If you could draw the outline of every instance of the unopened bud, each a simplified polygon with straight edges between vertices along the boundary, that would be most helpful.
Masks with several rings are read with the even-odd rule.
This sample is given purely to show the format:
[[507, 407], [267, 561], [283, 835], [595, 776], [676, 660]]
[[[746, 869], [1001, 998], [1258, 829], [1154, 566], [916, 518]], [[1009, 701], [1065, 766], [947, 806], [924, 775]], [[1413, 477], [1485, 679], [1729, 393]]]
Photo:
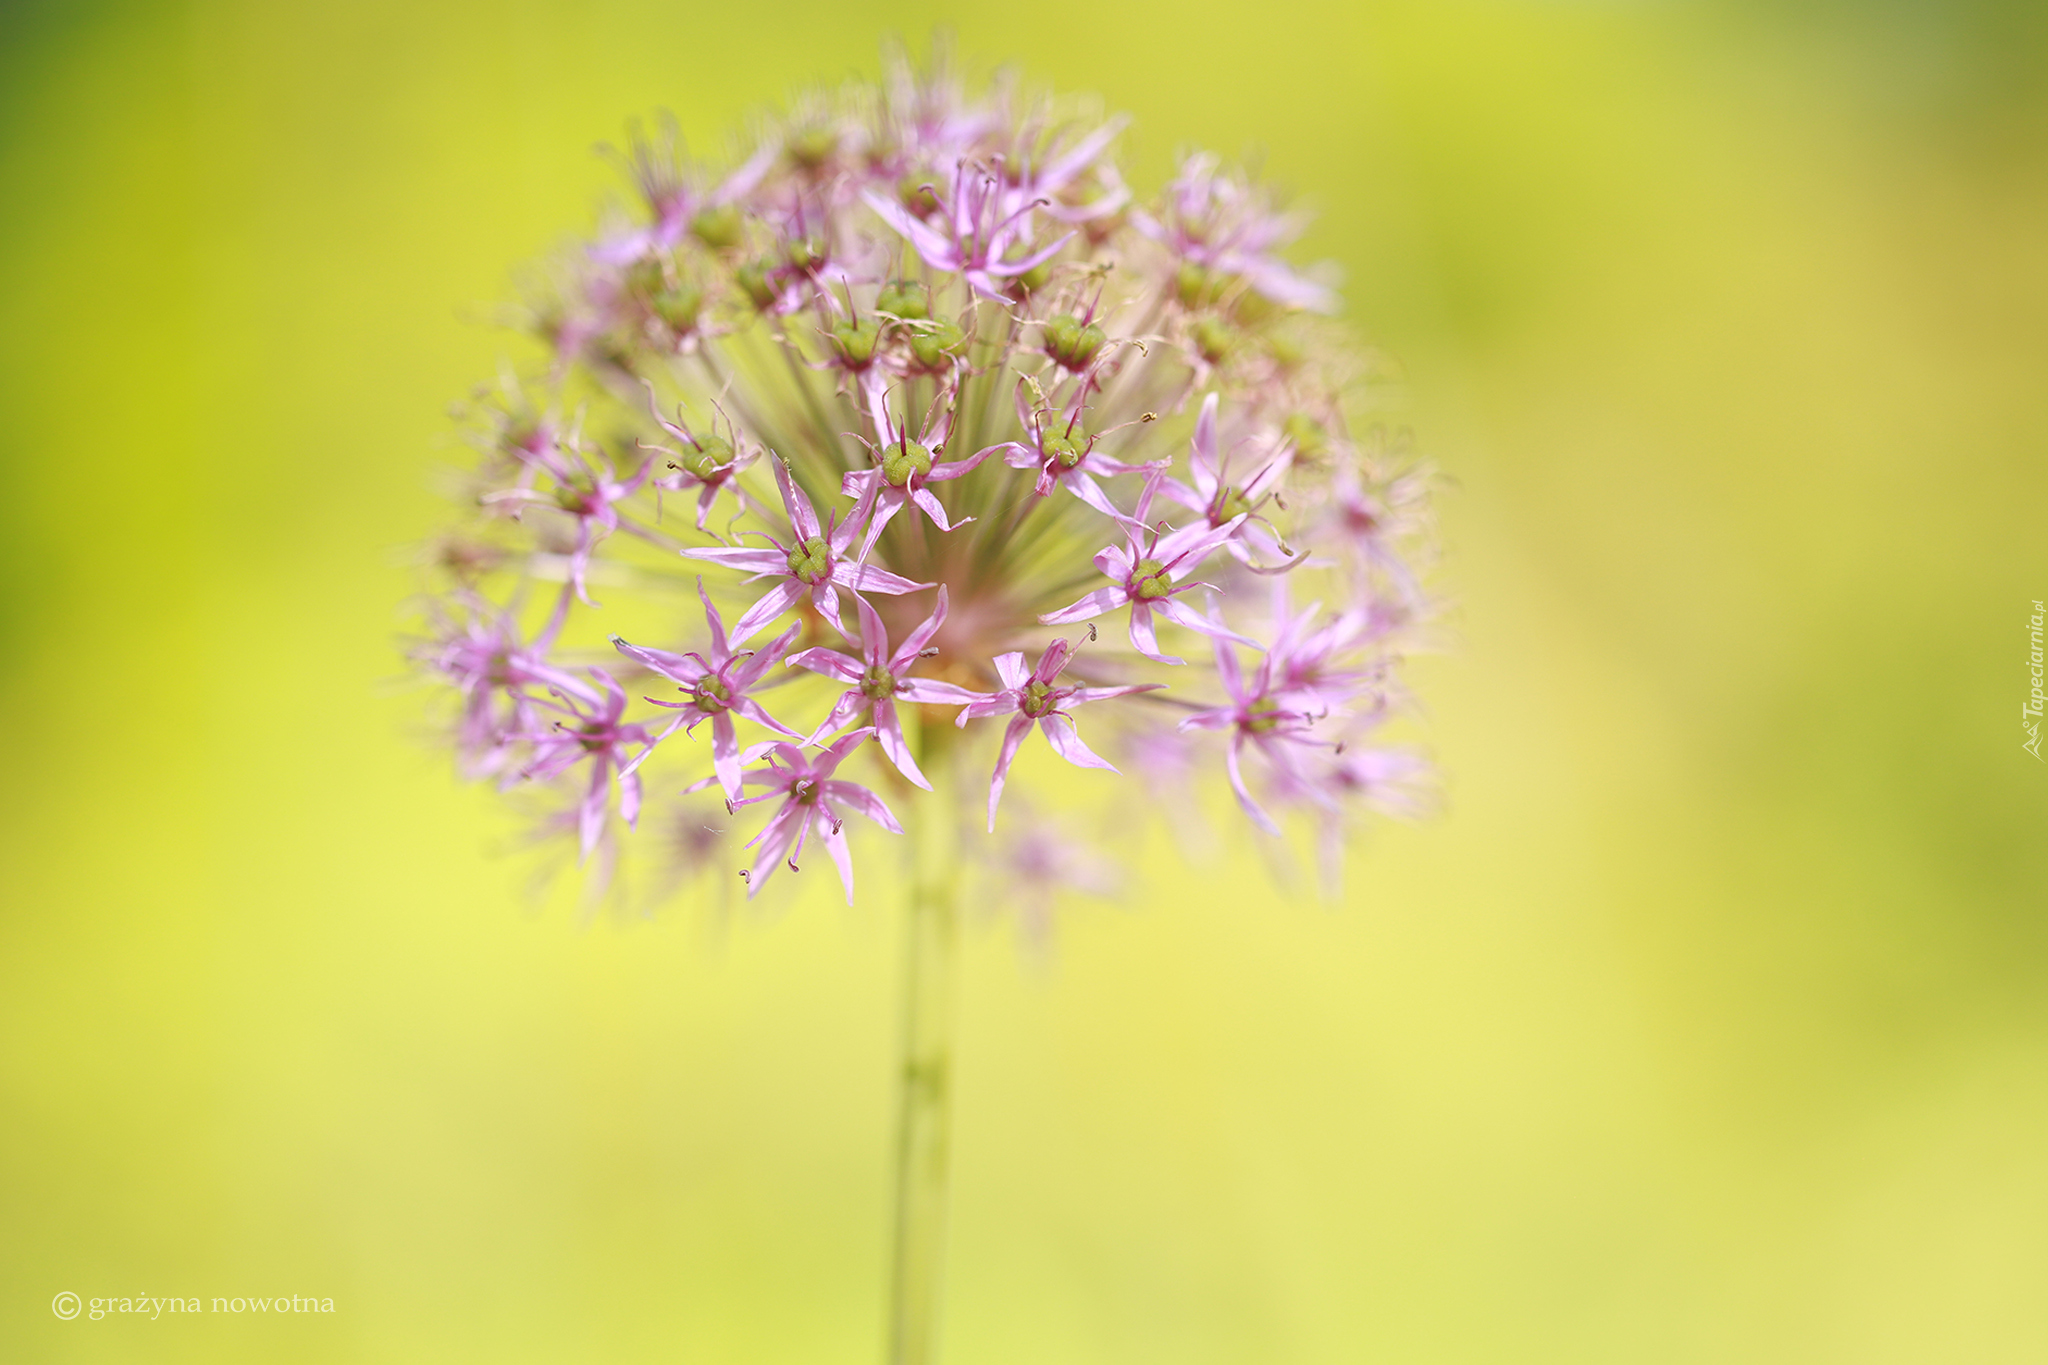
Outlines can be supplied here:
[[1044, 343], [1047, 354], [1063, 367], [1077, 372], [1086, 368], [1106, 344], [1106, 335], [1100, 327], [1092, 323], [1084, 324], [1070, 314], [1059, 314], [1043, 323]]
[[758, 310], [765, 311], [773, 304], [779, 292], [770, 276], [770, 267], [764, 262], [750, 262], [739, 267], [735, 274], [735, 283]]
[[1182, 306], [1190, 310], [1205, 308], [1213, 304], [1220, 295], [1223, 281], [1206, 266], [1195, 262], [1186, 262], [1179, 267], [1175, 282], [1176, 294]]
[[739, 207], [732, 203], [702, 210], [691, 219], [690, 232], [706, 247], [715, 251], [728, 250], [738, 245], [742, 236], [743, 220]]
[[838, 147], [839, 137], [835, 129], [821, 126], [804, 130], [791, 137], [787, 145], [789, 157], [795, 165], [805, 170], [816, 170], [827, 161]]
[[825, 244], [816, 239], [803, 237], [792, 238], [785, 249], [785, 259], [791, 268], [806, 274], [813, 272], [825, 261], [827, 254]]
[[710, 479], [732, 463], [734, 452], [731, 444], [722, 438], [711, 436], [698, 441], [695, 449], [685, 450], [678, 461], [671, 461], [672, 466], [683, 469], [700, 479]]
[[1039, 264], [1012, 277], [1011, 286], [1014, 293], [1020, 296], [1029, 296], [1044, 288], [1050, 280], [1052, 272], [1052, 263], [1048, 261]]
[[673, 289], [663, 291], [654, 298], [652, 306], [657, 317], [672, 330], [679, 334], [687, 333], [695, 327], [701, 311], [703, 300], [702, 290], [685, 281]]
[[930, 183], [930, 176], [911, 174], [902, 178], [898, 184], [898, 198], [905, 208], [920, 218], [937, 211], [940, 205]]
[[927, 330], [919, 331], [912, 336], [910, 346], [913, 356], [922, 368], [932, 371], [944, 369], [966, 348], [966, 335], [960, 327], [950, 322], [942, 321]]
[[841, 322], [834, 325], [830, 333], [833, 346], [843, 363], [850, 369], [865, 369], [872, 361], [879, 338], [880, 324], [874, 318], [856, 322]]
[[1293, 444], [1300, 455], [1309, 460], [1314, 460], [1326, 453], [1328, 448], [1328, 433], [1321, 423], [1306, 413], [1298, 412], [1288, 415], [1283, 424], [1282, 433]]
[[1196, 348], [1203, 359], [1212, 365], [1219, 364], [1229, 356], [1236, 344], [1236, 334], [1228, 325], [1219, 319], [1211, 317], [1202, 319], [1194, 325], [1191, 336]]
[[904, 319], [921, 320], [929, 317], [929, 291], [919, 282], [908, 280], [896, 280], [883, 285], [878, 293], [875, 306], [878, 311]]

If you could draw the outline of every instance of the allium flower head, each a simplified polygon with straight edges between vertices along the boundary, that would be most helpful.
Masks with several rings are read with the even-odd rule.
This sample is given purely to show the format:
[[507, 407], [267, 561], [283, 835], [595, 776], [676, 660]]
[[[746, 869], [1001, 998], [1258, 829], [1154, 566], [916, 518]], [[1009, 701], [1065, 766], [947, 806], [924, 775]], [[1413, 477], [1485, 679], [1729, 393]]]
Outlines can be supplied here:
[[991, 829], [1016, 757], [1034, 728], [1068, 764], [1117, 773], [1101, 752], [1138, 755], [1144, 772], [1214, 772], [1258, 831], [1277, 835], [1299, 817], [1332, 846], [1360, 808], [1401, 809], [1425, 770], [1415, 755], [1377, 740], [1401, 707], [1400, 654], [1424, 622], [1430, 472], [1374, 436], [1370, 358], [1333, 319], [1336, 294], [1283, 253], [1301, 224], [1268, 190], [1208, 154], [1191, 155], [1156, 197], [1135, 195], [1115, 162], [1123, 120], [1000, 82], [988, 90], [895, 61], [877, 86], [809, 98], [721, 166], [691, 160], [668, 124], [621, 156], [636, 202], [592, 242], [562, 259], [531, 311], [538, 348], [479, 411], [473, 525], [447, 540], [491, 551], [451, 556], [420, 659], [458, 694], [454, 739], [466, 770], [508, 783], [565, 784], [585, 851], [650, 801], [716, 785], [733, 813], [731, 849], [750, 848], [749, 895], [821, 840], [852, 894], [848, 812], [898, 833], [897, 816], [855, 773], [921, 821], [933, 803], [969, 804], [947, 772], [983, 774]]

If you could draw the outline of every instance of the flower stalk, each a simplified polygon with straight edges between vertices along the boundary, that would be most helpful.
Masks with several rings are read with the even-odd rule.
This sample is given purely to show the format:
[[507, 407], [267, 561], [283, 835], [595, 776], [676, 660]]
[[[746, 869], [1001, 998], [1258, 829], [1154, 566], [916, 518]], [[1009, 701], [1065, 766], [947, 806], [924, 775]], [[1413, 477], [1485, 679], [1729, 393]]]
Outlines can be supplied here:
[[947, 1212], [961, 879], [958, 750], [952, 727], [933, 718], [923, 724], [918, 757], [938, 799], [920, 802], [909, 828], [908, 891], [905, 908], [899, 1096], [895, 1158], [895, 1199], [889, 1307], [889, 1365], [928, 1365], [936, 1359]]
[[937, 799], [925, 803], [909, 830], [909, 890], [903, 906], [903, 1032], [897, 1080], [897, 1147], [895, 1151], [895, 1239], [889, 1267], [889, 1365], [929, 1365], [938, 1358], [938, 1308], [946, 1248], [946, 1177], [952, 1154], [952, 1061], [954, 1057], [954, 1004], [961, 948], [961, 824], [955, 799], [962, 784], [952, 726], [933, 717], [923, 723], [917, 753]]

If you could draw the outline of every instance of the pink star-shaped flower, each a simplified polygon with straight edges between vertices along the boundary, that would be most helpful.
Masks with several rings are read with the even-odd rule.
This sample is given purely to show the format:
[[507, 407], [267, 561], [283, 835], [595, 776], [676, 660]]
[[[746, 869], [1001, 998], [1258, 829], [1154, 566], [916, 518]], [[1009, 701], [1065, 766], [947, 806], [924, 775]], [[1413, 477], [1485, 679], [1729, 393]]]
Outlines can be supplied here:
[[978, 697], [960, 712], [955, 723], [964, 726], [968, 720], [1010, 714], [991, 782], [989, 801], [989, 831], [994, 832], [996, 815], [1008, 772], [1023, 739], [1035, 722], [1059, 756], [1076, 766], [1118, 771], [1080, 741], [1069, 708], [1089, 702], [1163, 688], [1160, 683], [1097, 688], [1057, 684], [1056, 680], [1074, 655], [1068, 640], [1056, 639], [1045, 649], [1036, 667], [1027, 669], [1022, 652], [1008, 652], [993, 659], [1003, 690]]
[[601, 836], [608, 807], [612, 774], [619, 773], [620, 813], [630, 827], [636, 824], [642, 800], [641, 780], [629, 770], [637, 760], [626, 758], [625, 749], [636, 744], [644, 751], [652, 742], [643, 726], [622, 722], [627, 697], [623, 689], [602, 668], [588, 670], [602, 690], [602, 697], [550, 688], [554, 701], [539, 700], [537, 704], [563, 717], [545, 725], [536, 724], [525, 737], [531, 743], [531, 758], [517, 776], [547, 781], [586, 761], [591, 765], [589, 784], [576, 809], [581, 855], [587, 857]]
[[[861, 197], [881, 219], [908, 240], [932, 271], [960, 274], [976, 293], [999, 302], [1003, 297], [1002, 281], [1025, 273], [1053, 257], [1075, 234], [1066, 232], [1044, 247], [1032, 250], [1029, 241], [1029, 219], [1039, 200], [1013, 204], [1000, 175], [964, 159], [956, 163], [949, 190], [942, 192], [935, 186], [925, 187], [939, 206], [938, 228], [916, 217], [898, 203], [868, 188]], [[1025, 253], [1013, 259], [1007, 256], [1013, 244]]]
[[869, 448], [876, 465], [871, 469], [847, 472], [842, 479], [842, 493], [873, 507], [859, 557], [865, 558], [888, 522], [906, 505], [914, 503], [943, 533], [975, 518], [963, 517], [949, 522], [945, 508], [926, 485], [960, 478], [973, 470], [997, 448], [990, 447], [962, 460], [936, 461], [951, 431], [952, 409], [946, 393], [940, 399], [945, 411], [928, 419], [922, 433], [912, 438], [905, 423], [888, 413], [885, 390], [878, 382], [865, 385], [872, 419], [879, 439]]
[[765, 788], [760, 794], [727, 802], [732, 810], [781, 796], [783, 804], [747, 846], [758, 848], [756, 865], [743, 873], [751, 900], [779, 864], [786, 861], [792, 871], [799, 870], [798, 859], [808, 836], [815, 830], [838, 869], [850, 906], [853, 898], [853, 869], [844, 834], [842, 811], [857, 812], [892, 833], [904, 833], [899, 823], [879, 796], [858, 784], [832, 778], [839, 764], [873, 733], [863, 728], [849, 734], [812, 756], [795, 744], [773, 743], [750, 750], [750, 755], [766, 752], [767, 765], [744, 774], [745, 786]]
[[872, 503], [857, 504], [843, 524], [820, 523], [813, 504], [791, 477], [786, 463], [777, 457], [772, 464], [792, 530], [792, 544], [786, 545], [760, 532], [773, 549], [731, 547], [685, 549], [683, 555], [754, 573], [755, 579], [771, 578], [779, 580], [734, 623], [730, 643], [736, 647], [808, 595], [820, 613], [846, 636], [838, 588], [896, 596], [931, 586], [853, 560], [848, 552]]
[[1243, 513], [1218, 527], [1199, 523], [1174, 532], [1143, 525], [1162, 476], [1156, 468], [1148, 479], [1130, 526], [1125, 529], [1126, 547], [1106, 547], [1092, 558], [1097, 569], [1115, 582], [1113, 586], [1092, 592], [1064, 609], [1038, 616], [1042, 624], [1061, 625], [1084, 621], [1124, 607], [1129, 607], [1129, 638], [1134, 649], [1155, 662], [1181, 665], [1185, 660], [1160, 654], [1152, 612], [1208, 636], [1235, 640], [1257, 649], [1261, 646], [1174, 599], [1200, 583], [1182, 581], [1207, 555], [1230, 539], [1243, 521]]
[[698, 588], [712, 639], [709, 654], [667, 652], [634, 646], [614, 634], [610, 639], [619, 653], [676, 682], [688, 698], [680, 703], [648, 698], [653, 704], [678, 711], [676, 718], [652, 739], [647, 752], [682, 726], [690, 732], [707, 719], [712, 723], [714, 771], [728, 796], [737, 798], [741, 791], [741, 757], [732, 717], [737, 714], [793, 740], [803, 737], [768, 713], [747, 693], [783, 656], [801, 628], [794, 624], [770, 645], [759, 651], [734, 651], [726, 636], [721, 617], [699, 581]]
[[1021, 383], [1016, 392], [1016, 407], [1019, 423], [1030, 438], [1028, 442], [1006, 441], [981, 452], [976, 458], [1000, 451], [1008, 467], [1036, 470], [1035, 494], [1046, 497], [1056, 486], [1063, 487], [1089, 506], [1119, 522], [1131, 520], [1116, 508], [1096, 481], [1098, 477], [1144, 472], [1151, 466], [1129, 464], [1094, 452], [1097, 436], [1081, 430], [1079, 396], [1074, 397], [1064, 413], [1047, 408], [1032, 409]]
[[577, 436], [567, 440], [515, 447], [513, 452], [533, 469], [547, 475], [555, 485], [550, 492], [532, 488], [523, 477], [519, 486], [483, 496], [487, 504], [511, 504], [516, 519], [524, 507], [537, 505], [551, 507], [572, 516], [576, 524], [576, 539], [570, 555], [569, 578], [579, 600], [593, 606], [587, 592], [586, 575], [596, 541], [620, 528], [618, 505], [635, 495], [655, 471], [656, 461], [646, 459], [634, 473], [621, 479], [608, 463], [601, 464], [584, 454]]
[[855, 598], [861, 624], [861, 657], [821, 648], [807, 650], [790, 658], [788, 663], [850, 684], [807, 743], [815, 744], [862, 713], [871, 710], [873, 730], [884, 753], [906, 778], [921, 789], [932, 789], [910, 752], [896, 710], [896, 703], [966, 705], [982, 695], [943, 681], [906, 677], [944, 621], [948, 605], [946, 588], [940, 587], [935, 611], [914, 629], [894, 652], [890, 654], [886, 629], [878, 613], [864, 599]]
[[[1194, 488], [1169, 478], [1162, 481], [1160, 491], [1174, 501], [1203, 516], [1213, 528], [1236, 520], [1238, 529], [1224, 542], [1224, 549], [1255, 572], [1276, 572], [1293, 566], [1293, 560], [1260, 509], [1269, 499], [1291, 460], [1291, 447], [1284, 445], [1241, 486], [1229, 483], [1229, 453], [1220, 453], [1217, 424], [1218, 395], [1212, 392], [1203, 402], [1191, 442], [1190, 467]], [[1260, 556], [1288, 561], [1269, 568], [1260, 564]]]

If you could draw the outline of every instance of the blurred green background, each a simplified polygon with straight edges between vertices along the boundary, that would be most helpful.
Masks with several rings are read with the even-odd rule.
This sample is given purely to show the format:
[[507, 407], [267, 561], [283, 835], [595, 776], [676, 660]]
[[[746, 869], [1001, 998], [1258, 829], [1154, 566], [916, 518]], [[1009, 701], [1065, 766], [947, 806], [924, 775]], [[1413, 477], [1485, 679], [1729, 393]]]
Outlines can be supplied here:
[[[520, 264], [582, 228], [615, 179], [590, 148], [665, 105], [699, 145], [801, 84], [876, 69], [879, 38], [953, 23], [961, 50], [1132, 111], [1138, 181], [1154, 186], [1182, 143], [1248, 149], [1322, 212], [1305, 253], [1343, 261], [1352, 317], [1406, 363], [1420, 441], [1458, 480], [1443, 504], [1457, 648], [1417, 665], [1449, 797], [1446, 817], [1367, 839], [1338, 909], [1274, 886], [1245, 835], [1212, 867], [1154, 840], [1126, 905], [1073, 905], [1045, 962], [998, 928], [974, 936], [966, 969], [948, 1359], [964, 1362], [2012, 1362], [2048, 1359], [2048, 772], [2020, 750], [2027, 612], [2048, 586], [2048, 26], [2037, 6], [1564, 3], [785, 5], [452, 3], [114, 5], [14, 0], [0, 17], [0, 677], [7, 774], [0, 795], [0, 1356], [19, 1361], [869, 1361], [879, 1356], [895, 916], [872, 848], [857, 911], [816, 892], [782, 915], [597, 921], [527, 904], [497, 801], [456, 784], [397, 675], [404, 550], [445, 516], [430, 482], [458, 398], [508, 347], [484, 322]], [[55, 1320], [55, 1293], [332, 1296], [332, 1317]]]

